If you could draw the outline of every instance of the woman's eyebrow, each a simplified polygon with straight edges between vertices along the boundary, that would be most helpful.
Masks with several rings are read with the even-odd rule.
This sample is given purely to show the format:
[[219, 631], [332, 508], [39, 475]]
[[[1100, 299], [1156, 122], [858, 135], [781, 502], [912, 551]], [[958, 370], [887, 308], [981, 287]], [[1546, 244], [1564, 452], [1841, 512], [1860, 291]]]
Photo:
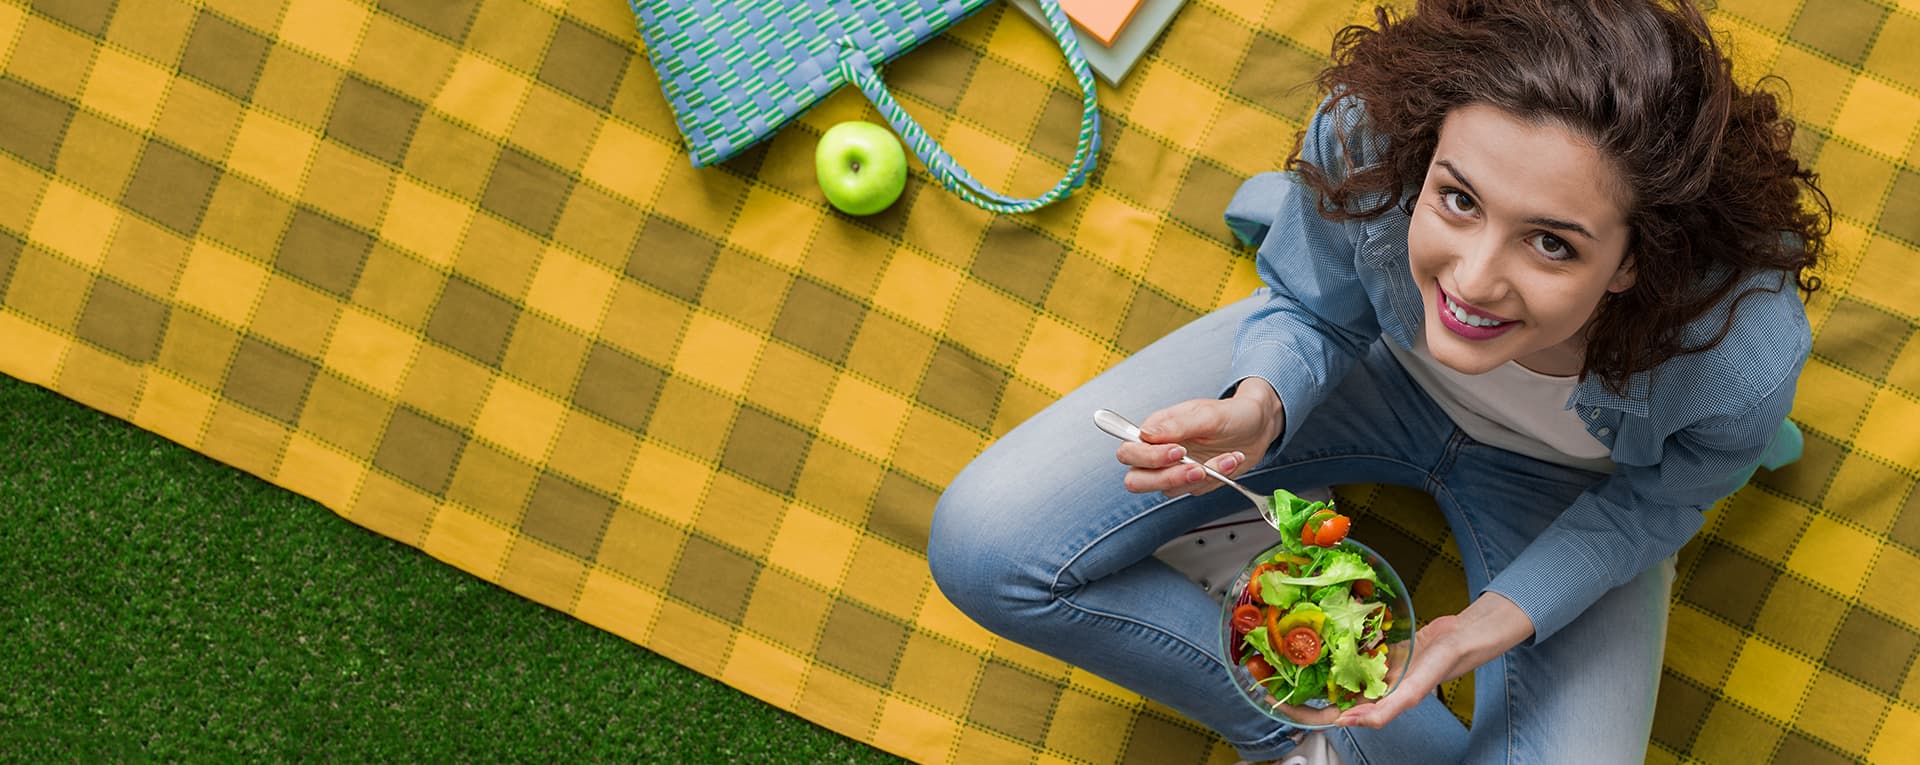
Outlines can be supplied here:
[[[1525, 219], [1525, 223], [1562, 231], [1577, 233], [1591, 240], [1597, 241], [1597, 237], [1586, 228], [1577, 222], [1542, 216], [1536, 216]], [[1465, 176], [1448, 160], [1442, 159], [1435, 163], [1448, 171], [1456, 181], [1477, 198], [1483, 197]]]

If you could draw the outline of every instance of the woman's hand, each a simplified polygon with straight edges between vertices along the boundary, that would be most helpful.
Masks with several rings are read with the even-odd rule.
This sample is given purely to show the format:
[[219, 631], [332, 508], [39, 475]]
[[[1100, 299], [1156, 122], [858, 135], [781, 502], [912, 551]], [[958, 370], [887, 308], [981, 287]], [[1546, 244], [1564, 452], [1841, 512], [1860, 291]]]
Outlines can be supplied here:
[[1463, 676], [1522, 642], [1533, 633], [1532, 621], [1517, 605], [1498, 593], [1487, 592], [1459, 614], [1443, 616], [1433, 620], [1419, 630], [1416, 640], [1419, 650], [1406, 669], [1404, 678], [1392, 692], [1378, 701], [1356, 705], [1339, 716], [1336, 725], [1380, 728], [1400, 714], [1414, 707], [1442, 683]]
[[1149, 415], [1141, 424], [1143, 443], [1123, 443], [1117, 451], [1118, 460], [1131, 467], [1124, 479], [1127, 490], [1138, 493], [1157, 491], [1171, 495], [1204, 493], [1218, 485], [1197, 466], [1181, 463], [1181, 456], [1188, 455], [1231, 477], [1248, 465], [1247, 455], [1262, 455], [1284, 430], [1284, 408], [1270, 384], [1260, 378], [1252, 377], [1243, 380], [1232, 397], [1225, 399], [1197, 399], [1179, 403]]

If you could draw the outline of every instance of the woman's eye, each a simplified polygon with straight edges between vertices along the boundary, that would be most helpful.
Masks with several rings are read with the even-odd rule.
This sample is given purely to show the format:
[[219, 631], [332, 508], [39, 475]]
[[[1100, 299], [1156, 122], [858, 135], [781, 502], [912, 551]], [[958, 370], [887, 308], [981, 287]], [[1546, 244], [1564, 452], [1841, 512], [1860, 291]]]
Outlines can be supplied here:
[[1536, 247], [1542, 254], [1554, 260], [1563, 260], [1573, 257], [1575, 253], [1564, 240], [1552, 234], [1540, 233], [1535, 236]]
[[1446, 189], [1441, 192], [1443, 203], [1450, 212], [1461, 215], [1471, 215], [1477, 211], [1477, 203], [1464, 192], [1456, 189]]

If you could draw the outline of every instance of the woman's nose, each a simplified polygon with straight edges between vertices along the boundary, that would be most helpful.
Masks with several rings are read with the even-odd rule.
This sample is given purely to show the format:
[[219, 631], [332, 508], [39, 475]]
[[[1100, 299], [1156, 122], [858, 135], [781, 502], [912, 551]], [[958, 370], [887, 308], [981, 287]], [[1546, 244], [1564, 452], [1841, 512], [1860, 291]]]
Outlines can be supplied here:
[[1460, 298], [1481, 305], [1493, 302], [1504, 294], [1505, 281], [1498, 244], [1490, 239], [1477, 237], [1463, 242], [1457, 250], [1454, 280]]

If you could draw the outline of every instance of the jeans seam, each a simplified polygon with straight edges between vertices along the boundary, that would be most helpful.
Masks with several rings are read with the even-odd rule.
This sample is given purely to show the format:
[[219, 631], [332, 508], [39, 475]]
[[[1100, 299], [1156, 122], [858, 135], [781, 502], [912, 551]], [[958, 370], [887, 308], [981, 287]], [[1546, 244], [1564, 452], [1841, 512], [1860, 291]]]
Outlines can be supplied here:
[[[1467, 509], [1454, 499], [1451, 490], [1439, 477], [1442, 467], [1450, 467], [1467, 437], [1456, 428], [1454, 436], [1450, 441], [1441, 462], [1430, 476], [1436, 493], [1443, 492], [1447, 495], [1449, 503], [1455, 507], [1462, 526], [1471, 537], [1474, 555], [1489, 585], [1494, 577], [1486, 558], [1483, 533], [1477, 526]], [[1515, 762], [1515, 724], [1513, 718], [1515, 709], [1513, 684], [1515, 680], [1510, 661], [1504, 655], [1501, 659], [1501, 690], [1505, 707], [1502, 718], [1506, 728], [1505, 735], [1506, 763]]]
[[1074, 602], [1068, 597], [1062, 595], [1053, 597], [1055, 601], [1073, 610], [1092, 617], [1108, 619], [1123, 624], [1136, 626], [1150, 633], [1156, 634], [1199, 655], [1205, 660], [1223, 669], [1227, 668], [1225, 662], [1215, 656], [1211, 652], [1196, 645], [1162, 626], [1104, 611], [1081, 606]]
[[1516, 755], [1515, 724], [1514, 720], [1515, 712], [1519, 707], [1515, 705], [1513, 685], [1515, 678], [1512, 668], [1512, 662], [1503, 657], [1502, 662], [1503, 686], [1507, 708], [1502, 716], [1506, 724], [1507, 762], [1514, 762]]
[[[1251, 743], [1244, 744], [1228, 741], [1229, 745], [1238, 750], [1260, 750], [1273, 746], [1277, 746], [1281, 741], [1292, 740], [1297, 736], [1304, 735], [1307, 731], [1298, 727], [1274, 721], [1282, 727], [1277, 731]], [[1282, 751], [1282, 755], [1299, 746], [1299, 740], [1293, 740], [1294, 746]]]
[[1352, 453], [1350, 454], [1326, 454], [1308, 457], [1280, 464], [1276, 464], [1259, 467], [1235, 479], [1241, 480], [1277, 470], [1292, 468], [1332, 460], [1359, 458], [1377, 460], [1424, 472], [1417, 464], [1395, 457], [1364, 453]]
[[1154, 504], [1131, 516], [1091, 539], [1065, 561], [1055, 573], [1048, 589], [1050, 599], [1078, 612], [1092, 617], [1109, 619], [1118, 623], [1133, 625], [1151, 634], [1157, 635], [1177, 646], [1182, 646], [1225, 670], [1225, 662], [1183, 637], [1161, 626], [1112, 613], [1088, 608], [1074, 602], [1062, 591], [1062, 580], [1064, 573], [1097, 544], [1178, 499], [1170, 498]]
[[1064, 573], [1069, 569], [1094, 546], [1154, 512], [1178, 500], [1180, 498], [1169, 498], [1152, 505], [1118, 523], [1085, 543], [1057, 569], [1047, 591], [1050, 598], [1063, 599], [1061, 583]]
[[1354, 736], [1351, 730], [1343, 729], [1339, 732], [1346, 737], [1350, 747], [1355, 753], [1359, 760], [1358, 765], [1370, 765], [1371, 761]]
[[1449, 504], [1455, 508], [1463, 526], [1472, 537], [1473, 553], [1489, 585], [1494, 575], [1486, 559], [1484, 537], [1466, 509], [1454, 498], [1451, 490], [1440, 477], [1439, 470], [1442, 466], [1450, 467], [1465, 436], [1456, 429], [1455, 437], [1451, 440], [1440, 464], [1435, 465], [1435, 471], [1428, 474], [1433, 494], [1445, 493]]
[[[1474, 556], [1490, 584], [1493, 576], [1485, 556], [1482, 534], [1465, 511], [1459, 511], [1462, 526], [1472, 535], [1472, 541], [1474, 545]], [[1458, 506], [1457, 501], [1453, 499], [1452, 491], [1436, 478], [1434, 483], [1437, 490], [1446, 494], [1450, 502]]]

